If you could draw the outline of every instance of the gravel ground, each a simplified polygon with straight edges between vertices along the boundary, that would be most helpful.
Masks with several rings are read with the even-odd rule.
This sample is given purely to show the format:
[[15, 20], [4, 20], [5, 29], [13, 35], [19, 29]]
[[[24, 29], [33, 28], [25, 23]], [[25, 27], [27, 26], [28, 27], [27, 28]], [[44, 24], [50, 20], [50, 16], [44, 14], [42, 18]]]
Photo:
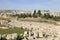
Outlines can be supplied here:
[[[45, 23], [41, 22], [40, 23], [38, 22], [34, 22], [22, 21], [18, 21], [14, 20], [16, 21], [12, 21], [7, 24], [11, 25], [12, 28], [12, 26], [15, 27], [20, 27], [18, 28], [23, 27], [31, 30], [33, 27], [33, 31], [34, 33], [38, 32], [42, 32], [43, 31], [47, 33], [47, 34], [51, 33], [51, 35], [56, 35], [56, 33], [58, 37], [53, 39], [53, 37], [44, 38], [34, 39], [28, 39], [31, 40], [59, 40], [60, 36], [59, 37], [60, 33], [60, 26], [58, 25], [53, 24], [49, 23]], [[24, 38], [23, 40], [25, 40]], [[38, 31], [38, 29], [39, 29], [39, 30]]]

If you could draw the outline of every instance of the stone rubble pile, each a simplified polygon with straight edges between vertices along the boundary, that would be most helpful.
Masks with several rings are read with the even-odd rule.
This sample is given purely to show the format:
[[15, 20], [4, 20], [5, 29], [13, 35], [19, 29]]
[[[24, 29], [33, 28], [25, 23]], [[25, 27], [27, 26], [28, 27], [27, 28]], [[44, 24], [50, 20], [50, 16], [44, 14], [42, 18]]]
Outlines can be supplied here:
[[11, 34], [0, 34], [0, 40], [6, 39], [4, 40], [10, 40], [15, 39], [16, 40], [17, 36], [17, 34], [15, 33]]

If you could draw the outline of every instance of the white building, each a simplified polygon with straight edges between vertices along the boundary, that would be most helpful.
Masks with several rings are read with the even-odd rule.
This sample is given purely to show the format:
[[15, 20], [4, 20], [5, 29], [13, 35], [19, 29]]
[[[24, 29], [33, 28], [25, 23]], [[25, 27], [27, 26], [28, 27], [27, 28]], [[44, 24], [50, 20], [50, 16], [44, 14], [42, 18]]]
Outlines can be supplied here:
[[51, 15], [56, 16], [60, 16], [60, 11], [52, 11], [46, 10], [48, 11], [45, 10], [40, 12], [42, 13], [43, 16], [45, 14], [48, 13]]

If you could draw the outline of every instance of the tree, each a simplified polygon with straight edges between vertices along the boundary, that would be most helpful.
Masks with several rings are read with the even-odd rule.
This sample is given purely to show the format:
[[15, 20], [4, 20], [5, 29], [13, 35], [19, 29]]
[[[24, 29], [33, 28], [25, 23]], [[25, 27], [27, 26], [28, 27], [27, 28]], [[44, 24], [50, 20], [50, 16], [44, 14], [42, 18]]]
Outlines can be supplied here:
[[36, 10], [34, 10], [33, 17], [37, 18], [35, 17], [37, 17]]
[[32, 17], [31, 13], [29, 13], [29, 17]]
[[26, 18], [26, 14], [24, 12], [23, 17], [24, 18]]
[[31, 13], [27, 13], [26, 16], [27, 17], [32, 17]]
[[44, 18], [48, 18], [46, 19], [50, 18], [50, 14], [49, 13], [45, 13], [44, 16]]
[[38, 13], [37, 13], [40, 18], [42, 15], [40, 10], [38, 10]]
[[53, 15], [50, 15], [50, 18], [54, 18]]
[[46, 16], [45, 12], [43, 17], [46, 18], [47, 14]]

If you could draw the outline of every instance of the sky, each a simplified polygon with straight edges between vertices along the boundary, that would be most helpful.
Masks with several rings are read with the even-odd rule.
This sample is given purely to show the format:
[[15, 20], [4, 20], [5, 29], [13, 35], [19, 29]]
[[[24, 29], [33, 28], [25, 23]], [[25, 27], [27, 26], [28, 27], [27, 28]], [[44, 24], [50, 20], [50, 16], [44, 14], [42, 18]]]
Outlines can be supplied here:
[[19, 10], [59, 10], [60, 12], [60, 0], [0, 0], [0, 10], [7, 9], [14, 10], [12, 9]]

